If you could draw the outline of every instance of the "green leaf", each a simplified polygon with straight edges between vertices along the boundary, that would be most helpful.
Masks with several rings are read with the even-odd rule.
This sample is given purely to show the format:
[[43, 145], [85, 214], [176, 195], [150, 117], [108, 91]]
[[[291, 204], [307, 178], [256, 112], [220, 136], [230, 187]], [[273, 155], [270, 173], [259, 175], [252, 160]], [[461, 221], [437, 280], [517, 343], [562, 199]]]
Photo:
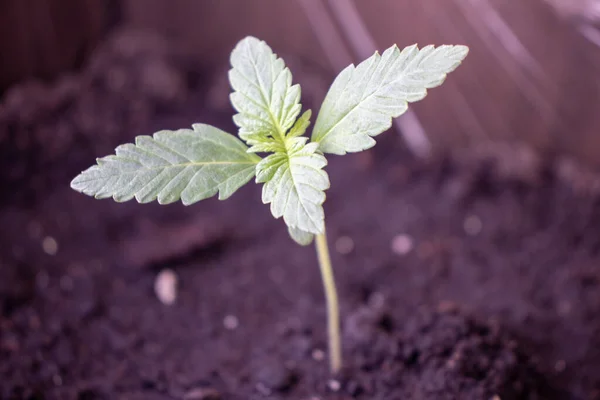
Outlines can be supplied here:
[[384, 132], [391, 126], [391, 118], [399, 116], [407, 110], [408, 102], [414, 102], [423, 99], [427, 93], [427, 89], [441, 85], [449, 72], [453, 71], [467, 55], [469, 49], [465, 46], [456, 46], [444, 45], [439, 47], [427, 46], [420, 50], [416, 45], [410, 46], [401, 51], [395, 45], [385, 51], [381, 56], [377, 53], [355, 67], [351, 64], [338, 75], [326, 96], [316, 121], [312, 136], [313, 141], [320, 143], [319, 151], [342, 155], [348, 152], [358, 152], [372, 147], [376, 142], [372, 137]]
[[324, 214], [322, 206], [325, 199], [324, 190], [329, 189], [329, 179], [327, 173], [322, 169], [327, 165], [327, 161], [323, 155], [317, 152], [318, 144], [314, 143], [306, 144], [307, 137], [288, 138], [289, 145], [286, 153], [277, 153], [270, 155], [257, 164], [257, 183], [264, 182], [262, 197], [263, 203], [271, 205], [271, 211], [275, 218], [282, 217], [289, 228], [316, 234], [321, 233], [324, 229]]
[[234, 91], [231, 95], [232, 104], [238, 112], [234, 117], [234, 121], [239, 128], [239, 136], [251, 146], [248, 152], [273, 152], [256, 165], [256, 183], [264, 183], [262, 199], [265, 204], [271, 204], [271, 211], [275, 218], [283, 217], [289, 229], [309, 233], [321, 233], [324, 228], [324, 215], [322, 205], [325, 199], [325, 191], [329, 186], [329, 179], [323, 168], [327, 163], [323, 155], [316, 152], [319, 144], [313, 143], [306, 145], [308, 138], [301, 136], [310, 124], [311, 111], [307, 111], [297, 120], [301, 109], [300, 98], [300, 87], [292, 84], [292, 75], [282, 60], [275, 55], [266, 43], [252, 37], [247, 37], [238, 43], [231, 56], [232, 68], [229, 73], [229, 78]]
[[297, 137], [303, 135], [310, 124], [310, 119], [312, 114], [311, 110], [307, 110], [298, 118], [286, 136], [286, 137], [291, 138]]
[[145, 203], [158, 199], [159, 204], [168, 204], [181, 199], [186, 206], [219, 193], [219, 199], [226, 199], [253, 177], [260, 157], [247, 153], [247, 147], [236, 137], [209, 125], [195, 124], [193, 130], [161, 131], [151, 136], [138, 136], [133, 144], [127, 144], [117, 147], [115, 154], [97, 160], [97, 164], [78, 175], [71, 183], [72, 189], [97, 198], [112, 198], [119, 202], [130, 200], [135, 197], [138, 202]]
[[[234, 92], [229, 96], [234, 107], [238, 112], [233, 118], [236, 125], [240, 128], [239, 133], [240, 137], [251, 145], [264, 144], [272, 138], [281, 145], [288, 129], [292, 127], [301, 109], [299, 85], [292, 85], [292, 77], [291, 73], [282, 60], [276, 56], [265, 42], [252, 37], [247, 37], [239, 42], [231, 54], [230, 61], [233, 68], [229, 72], [229, 79]], [[261, 149], [252, 151], [266, 151]]]
[[288, 227], [288, 232], [291, 238], [297, 243], [303, 246], [306, 246], [311, 244], [314, 238], [314, 234], [303, 231], [299, 229], [295, 228]]

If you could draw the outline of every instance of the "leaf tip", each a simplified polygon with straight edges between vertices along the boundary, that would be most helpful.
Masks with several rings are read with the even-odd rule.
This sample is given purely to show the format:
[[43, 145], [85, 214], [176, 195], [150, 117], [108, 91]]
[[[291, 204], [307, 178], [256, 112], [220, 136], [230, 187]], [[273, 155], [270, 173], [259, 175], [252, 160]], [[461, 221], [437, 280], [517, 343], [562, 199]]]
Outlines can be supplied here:
[[212, 126], [207, 124], [201, 123], [196, 123], [192, 124], [192, 129], [194, 132], [201, 133], [205, 132], [208, 130], [210, 130], [216, 128]]
[[82, 193], [83, 188], [80, 185], [80, 180], [83, 173], [83, 172], [79, 174], [71, 180], [70, 185], [71, 189], [72, 189], [78, 192]]
[[455, 47], [460, 58], [462, 60], [467, 56], [470, 50], [470, 49], [468, 46], [464, 45], [456, 45]]
[[239, 40], [235, 46], [231, 54], [231, 60], [233, 61], [237, 55], [236, 54], [244, 48], [250, 48], [265, 45], [267, 44], [265, 42], [253, 36], [249, 35]]
[[259, 39], [252, 35], [246, 35], [242, 40], [241, 38], [240, 43], [259, 43], [263, 41]]

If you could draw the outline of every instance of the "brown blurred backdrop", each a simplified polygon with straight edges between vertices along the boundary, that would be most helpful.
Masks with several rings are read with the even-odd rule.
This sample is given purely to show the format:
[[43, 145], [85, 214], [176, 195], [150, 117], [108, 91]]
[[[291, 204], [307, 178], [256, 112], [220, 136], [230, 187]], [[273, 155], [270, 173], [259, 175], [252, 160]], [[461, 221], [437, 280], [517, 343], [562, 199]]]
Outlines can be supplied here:
[[115, 27], [123, 25], [159, 33], [175, 44], [184, 46], [193, 54], [200, 70], [222, 69], [235, 42], [245, 35], [252, 34], [269, 42], [276, 52], [293, 55], [312, 64], [316, 70], [327, 71], [331, 76], [347, 62], [360, 60], [373, 44], [380, 51], [391, 45], [460, 43], [471, 46], [471, 52], [464, 66], [455, 72], [446, 84], [425, 101], [414, 105], [415, 114], [435, 149], [486, 140], [523, 141], [550, 152], [565, 150], [579, 159], [596, 167], [600, 165], [600, 114], [598, 110], [600, 87], [600, 33], [595, 24], [600, 12], [599, 2], [595, 0], [422, 0], [418, 1], [366, 0], [349, 1], [345, 0], [253, 0], [1, 0], [0, 9], [0, 93], [32, 77], [49, 82], [66, 72], [79, 69], [98, 43]]

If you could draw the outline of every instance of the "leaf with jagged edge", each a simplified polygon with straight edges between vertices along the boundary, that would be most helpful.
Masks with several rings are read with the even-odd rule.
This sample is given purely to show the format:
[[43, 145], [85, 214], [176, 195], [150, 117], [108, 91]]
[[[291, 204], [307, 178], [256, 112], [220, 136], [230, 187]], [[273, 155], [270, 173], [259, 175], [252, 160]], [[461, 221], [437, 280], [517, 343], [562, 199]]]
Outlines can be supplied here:
[[71, 182], [71, 187], [80, 192], [98, 198], [112, 198], [119, 202], [130, 200], [135, 197], [138, 202], [145, 203], [158, 199], [159, 204], [169, 204], [181, 199], [184, 205], [188, 205], [212, 196], [218, 193], [220, 201], [228, 198], [255, 175], [256, 167], [261, 158], [254, 154], [247, 153], [247, 146], [234, 136], [212, 126], [201, 124], [195, 124], [192, 129], [183, 129], [175, 131], [160, 131], [151, 136], [138, 136], [133, 144], [125, 144], [116, 148], [116, 154], [98, 159], [97, 164], [84, 171]]
[[289, 228], [300, 230], [308, 233], [319, 234], [324, 231], [324, 213], [322, 205], [325, 199], [325, 190], [329, 188], [329, 179], [327, 174], [323, 169], [328, 162], [323, 155], [317, 152], [318, 144], [314, 143], [306, 144], [307, 137], [288, 138], [290, 142], [287, 153], [275, 153], [264, 158], [257, 166], [257, 183], [264, 183], [262, 194], [263, 203], [271, 205], [271, 211], [275, 218], [282, 217]]
[[427, 46], [419, 50], [416, 45], [410, 46], [401, 51], [394, 44], [381, 55], [377, 53], [356, 66], [350, 65], [338, 75], [328, 92], [318, 115], [312, 135], [312, 141], [320, 143], [319, 151], [342, 155], [348, 152], [358, 152], [372, 147], [375, 143], [373, 137], [387, 130], [391, 125], [391, 118], [400, 116], [408, 109], [408, 102], [414, 102], [425, 98], [428, 89], [441, 85], [448, 74], [456, 68], [467, 55], [469, 49], [465, 46], [457, 46], [445, 45], [437, 47]]
[[231, 54], [230, 61], [232, 68], [229, 72], [229, 80], [234, 91], [230, 96], [232, 104], [238, 112], [233, 118], [235, 123], [239, 128], [239, 136], [250, 145], [264, 144], [271, 138], [275, 139], [282, 145], [285, 134], [293, 125], [301, 109], [300, 98], [300, 85], [292, 85], [292, 75], [282, 59], [277, 57], [266, 43], [253, 37], [246, 37], [237, 44]]
[[275, 218], [282, 217], [290, 229], [296, 229], [311, 233], [321, 233], [324, 228], [322, 203], [325, 199], [324, 190], [329, 187], [329, 179], [323, 168], [327, 163], [322, 154], [316, 152], [318, 144], [306, 144], [308, 138], [300, 137], [308, 127], [311, 113], [307, 111], [296, 121], [301, 110], [300, 97], [300, 87], [292, 84], [292, 75], [282, 60], [275, 55], [266, 43], [252, 37], [247, 37], [238, 43], [232, 53], [230, 60], [232, 68], [229, 72], [230, 83], [234, 90], [230, 97], [234, 108], [239, 112], [234, 117], [234, 122], [239, 128], [239, 136], [251, 146], [249, 152], [274, 152], [256, 165], [257, 183], [264, 183], [262, 200], [266, 204], [271, 204], [271, 211]]
[[312, 110], [307, 110], [297, 119], [295, 123], [287, 134], [286, 137], [290, 138], [294, 138], [303, 135], [307, 129], [310, 125], [310, 119], [312, 114]]

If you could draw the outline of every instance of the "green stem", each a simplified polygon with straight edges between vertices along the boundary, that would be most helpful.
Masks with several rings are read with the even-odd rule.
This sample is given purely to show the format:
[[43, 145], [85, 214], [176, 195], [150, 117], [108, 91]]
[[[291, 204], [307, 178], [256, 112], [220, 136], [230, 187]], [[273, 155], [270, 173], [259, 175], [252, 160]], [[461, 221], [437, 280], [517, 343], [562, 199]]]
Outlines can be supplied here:
[[316, 235], [316, 247], [319, 264], [323, 282], [327, 306], [328, 328], [328, 338], [329, 348], [330, 368], [332, 373], [336, 373], [341, 369], [342, 363], [339, 310], [337, 293], [327, 243], [326, 234], [324, 230], [323, 233]]

